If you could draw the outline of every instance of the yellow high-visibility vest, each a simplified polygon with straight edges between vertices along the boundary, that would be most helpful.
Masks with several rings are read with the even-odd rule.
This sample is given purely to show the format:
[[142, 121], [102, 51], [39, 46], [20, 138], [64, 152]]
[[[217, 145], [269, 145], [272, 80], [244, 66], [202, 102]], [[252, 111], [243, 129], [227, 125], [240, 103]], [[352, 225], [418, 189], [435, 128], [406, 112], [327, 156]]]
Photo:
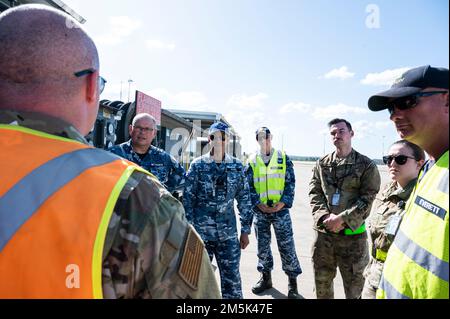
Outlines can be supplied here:
[[395, 239], [388, 253], [384, 268], [382, 279], [377, 294], [378, 299], [388, 298], [393, 299], [449, 299], [449, 293], [449, 158], [448, 150], [425, 175], [422, 180], [419, 175], [419, 181], [413, 194], [408, 201], [405, 215]]
[[254, 155], [250, 161], [250, 165], [253, 171], [254, 185], [256, 191], [259, 196], [262, 203], [266, 205], [270, 199], [274, 204], [280, 201], [285, 187], [286, 167], [286, 153], [279, 151], [273, 153], [273, 155], [268, 165], [265, 164], [260, 155]]

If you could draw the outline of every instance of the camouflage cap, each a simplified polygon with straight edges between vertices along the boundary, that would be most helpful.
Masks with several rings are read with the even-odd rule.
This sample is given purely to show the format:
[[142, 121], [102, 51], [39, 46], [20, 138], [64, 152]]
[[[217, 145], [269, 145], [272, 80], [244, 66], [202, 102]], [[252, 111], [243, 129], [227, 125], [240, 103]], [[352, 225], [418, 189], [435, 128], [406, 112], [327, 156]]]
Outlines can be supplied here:
[[226, 124], [222, 122], [216, 122], [211, 125], [209, 129], [209, 134], [213, 134], [218, 131], [223, 132], [228, 135], [230, 134], [229, 126]]

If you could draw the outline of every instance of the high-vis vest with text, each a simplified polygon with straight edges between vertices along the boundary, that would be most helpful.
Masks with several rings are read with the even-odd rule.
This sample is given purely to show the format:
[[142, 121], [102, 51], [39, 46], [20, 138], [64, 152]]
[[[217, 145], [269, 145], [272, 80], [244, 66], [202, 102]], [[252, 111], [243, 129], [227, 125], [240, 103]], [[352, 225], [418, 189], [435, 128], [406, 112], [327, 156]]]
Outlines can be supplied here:
[[273, 155], [268, 165], [265, 164], [259, 155], [254, 155], [250, 162], [251, 167], [253, 171], [254, 185], [256, 192], [260, 195], [260, 200], [263, 204], [267, 204], [270, 199], [274, 204], [280, 201], [285, 187], [286, 167], [286, 153], [279, 151], [273, 153]]
[[102, 257], [104, 241], [113, 209], [121, 191], [134, 170], [142, 169], [110, 153], [90, 147], [75, 141], [17, 126], [0, 125], [0, 164], [1, 168], [0, 185], [0, 298], [58, 298], [62, 299], [75, 298], [102, 298]]
[[388, 252], [379, 289], [377, 293], [377, 298], [400, 299], [449, 299], [449, 293], [449, 158], [448, 150], [423, 177], [418, 183], [415, 190], [407, 203], [406, 213], [401, 224], [394, 241]]

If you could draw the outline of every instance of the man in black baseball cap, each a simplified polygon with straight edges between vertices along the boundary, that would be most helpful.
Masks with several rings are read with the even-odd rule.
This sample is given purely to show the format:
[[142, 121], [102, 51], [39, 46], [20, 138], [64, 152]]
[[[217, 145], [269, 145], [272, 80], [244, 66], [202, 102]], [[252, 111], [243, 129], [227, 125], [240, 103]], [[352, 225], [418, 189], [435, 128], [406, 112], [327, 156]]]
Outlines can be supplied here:
[[439, 158], [448, 148], [448, 108], [449, 70], [444, 68], [437, 68], [427, 65], [409, 70], [396, 80], [389, 90], [379, 93], [371, 97], [368, 102], [369, 109], [373, 111], [379, 111], [384, 109], [388, 109], [390, 114], [390, 118], [394, 123], [400, 137], [418, 145], [424, 149], [431, 157]]
[[377, 298], [394, 298], [449, 299], [448, 280], [448, 270], [449, 224], [448, 220], [449, 202], [449, 70], [445, 68], [438, 68], [427, 65], [408, 70], [394, 83], [390, 89], [370, 97], [368, 105], [373, 112], [387, 109], [400, 137], [421, 147], [428, 153], [430, 159], [422, 168], [416, 190], [409, 200], [395, 239], [386, 259], [381, 282], [377, 294]]

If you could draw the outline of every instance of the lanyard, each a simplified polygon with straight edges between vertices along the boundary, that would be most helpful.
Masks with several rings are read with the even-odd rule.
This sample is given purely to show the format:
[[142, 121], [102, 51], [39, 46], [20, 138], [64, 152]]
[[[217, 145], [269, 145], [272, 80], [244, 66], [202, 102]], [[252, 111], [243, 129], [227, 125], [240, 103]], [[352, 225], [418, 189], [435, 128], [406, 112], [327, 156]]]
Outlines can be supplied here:
[[[351, 164], [344, 164], [345, 166], [345, 174], [342, 176], [338, 178], [337, 175], [337, 166], [338, 166], [336, 162], [333, 162], [331, 166], [332, 168], [334, 177], [333, 178], [333, 184], [332, 184], [336, 189], [336, 191], [338, 194], [341, 189], [344, 181], [344, 179], [353, 174], [354, 170], [354, 166]], [[349, 172], [347, 172], [348, 170], [348, 166], [352, 165], [350, 166], [352, 166]]]

